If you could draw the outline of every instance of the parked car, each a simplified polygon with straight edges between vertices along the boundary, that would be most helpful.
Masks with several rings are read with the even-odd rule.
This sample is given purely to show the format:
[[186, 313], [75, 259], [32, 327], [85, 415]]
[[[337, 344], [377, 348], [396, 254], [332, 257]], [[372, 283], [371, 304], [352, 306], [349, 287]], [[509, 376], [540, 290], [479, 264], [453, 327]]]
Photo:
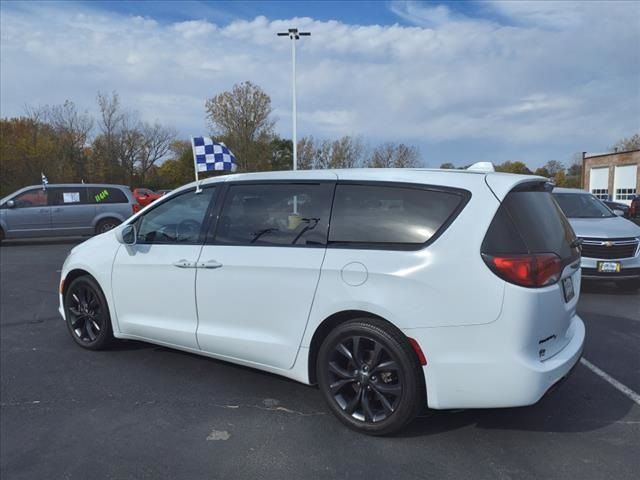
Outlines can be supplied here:
[[632, 221], [638, 225], [640, 225], [640, 195], [634, 197], [631, 201], [628, 214], [628, 218]]
[[553, 194], [563, 211], [568, 218], [575, 232], [582, 242], [582, 254], [581, 265], [583, 278], [593, 280], [615, 281], [620, 288], [634, 290], [640, 288], [640, 227], [614, 214], [611, 210], [592, 194], [579, 189], [555, 188]]
[[601, 200], [613, 213], [626, 218], [629, 218], [629, 211], [630, 207], [628, 205], [621, 203], [608, 200]]
[[133, 190], [133, 194], [138, 204], [142, 207], [144, 207], [163, 196], [163, 194], [144, 188], [137, 188]]
[[173, 190], [171, 189], [161, 189], [156, 191], [156, 193], [160, 194], [162, 196], [163, 196], [171, 192]]
[[88, 349], [101, 349], [115, 338], [142, 340], [271, 372], [308, 384], [317, 384], [331, 411], [349, 427], [368, 434], [387, 434], [402, 428], [426, 406], [436, 409], [510, 407], [532, 405], [569, 373], [581, 356], [586, 330], [576, 311], [580, 288], [579, 247], [569, 223], [552, 198], [544, 178], [496, 173], [407, 169], [240, 173], [204, 180], [200, 194], [192, 183], [164, 197], [108, 234], [91, 239], [74, 248], [62, 266], [59, 310], [75, 342]]
[[25, 187], [5, 197], [0, 200], [0, 240], [5, 239], [27, 238], [51, 236], [88, 235], [103, 233], [115, 227], [137, 212], [139, 207], [128, 187], [119, 185], [97, 184], [50, 184], [44, 189], [42, 185]]

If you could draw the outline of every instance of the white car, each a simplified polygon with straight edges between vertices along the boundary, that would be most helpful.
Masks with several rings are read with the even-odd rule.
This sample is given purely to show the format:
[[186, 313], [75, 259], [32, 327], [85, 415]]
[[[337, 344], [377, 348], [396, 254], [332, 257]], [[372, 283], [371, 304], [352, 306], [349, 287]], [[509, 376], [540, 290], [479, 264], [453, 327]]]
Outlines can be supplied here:
[[308, 384], [317, 384], [332, 411], [348, 426], [368, 434], [387, 434], [399, 430], [426, 407], [437, 409], [510, 407], [532, 405], [569, 372], [581, 356], [586, 330], [575, 310], [580, 289], [579, 246], [572, 229], [549, 192], [544, 178], [495, 173], [417, 169], [355, 169], [237, 174], [202, 181], [201, 193], [195, 184], [186, 185], [150, 205], [118, 228], [76, 246], [63, 264], [60, 287], [60, 311], [75, 342], [88, 349], [101, 349], [115, 338], [141, 340], [264, 370]]

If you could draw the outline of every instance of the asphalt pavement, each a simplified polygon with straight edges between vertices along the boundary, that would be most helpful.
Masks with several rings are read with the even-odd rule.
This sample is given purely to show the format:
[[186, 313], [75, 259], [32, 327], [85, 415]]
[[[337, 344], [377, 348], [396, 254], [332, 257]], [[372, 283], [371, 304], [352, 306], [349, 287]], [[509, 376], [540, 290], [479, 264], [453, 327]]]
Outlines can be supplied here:
[[[75, 241], [6, 242], [0, 249], [0, 471], [1, 479], [124, 479], [228, 479], [243, 478], [276, 479], [338, 478], [343, 479], [421, 479], [446, 478], [509, 479], [569, 478], [590, 479], [635, 479], [640, 469], [640, 406], [628, 395], [581, 363], [562, 386], [532, 407], [494, 410], [428, 411], [398, 436], [382, 438], [368, 437], [348, 430], [328, 412], [317, 389], [266, 373], [139, 342], [121, 342], [110, 351], [90, 352], [75, 346], [57, 312], [57, 290], [61, 265]], [[613, 285], [588, 285], [583, 290], [578, 310], [588, 327], [584, 358], [610, 378], [634, 392], [640, 392], [640, 294], [618, 292]]]

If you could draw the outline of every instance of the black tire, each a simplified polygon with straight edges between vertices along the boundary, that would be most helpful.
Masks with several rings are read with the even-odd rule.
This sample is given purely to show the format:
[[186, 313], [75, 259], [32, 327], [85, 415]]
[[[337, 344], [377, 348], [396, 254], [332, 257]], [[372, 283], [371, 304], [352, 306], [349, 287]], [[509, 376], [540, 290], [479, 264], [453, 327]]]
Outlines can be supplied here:
[[387, 435], [398, 431], [415, 418], [426, 405], [426, 395], [423, 372], [416, 355], [406, 338], [399, 330], [382, 320], [374, 318], [360, 318], [343, 323], [330, 332], [321, 345], [317, 359], [316, 367], [319, 387], [330, 409], [344, 424], [359, 432], [371, 435]]
[[97, 234], [101, 234], [111, 230], [123, 222], [115, 218], [108, 218], [100, 221], [96, 226], [95, 233]]
[[630, 280], [625, 280], [616, 282], [616, 286], [620, 289], [624, 291], [635, 291], [640, 289], [640, 279], [632, 279]]
[[99, 350], [108, 347], [114, 340], [110, 315], [107, 303], [103, 293], [97, 282], [90, 275], [83, 275], [73, 280], [70, 285], [66, 288], [64, 298], [64, 305], [66, 324], [73, 339], [76, 343], [84, 348], [92, 350]]

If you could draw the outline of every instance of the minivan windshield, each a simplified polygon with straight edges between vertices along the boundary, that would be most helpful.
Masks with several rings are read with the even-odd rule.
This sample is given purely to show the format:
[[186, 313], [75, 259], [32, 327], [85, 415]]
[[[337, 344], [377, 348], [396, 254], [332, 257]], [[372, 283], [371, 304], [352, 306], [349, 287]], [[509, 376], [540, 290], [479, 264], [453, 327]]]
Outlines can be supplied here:
[[568, 193], [553, 193], [554, 197], [560, 206], [564, 213], [569, 218], [605, 218], [615, 216], [609, 208], [593, 195], [586, 193], [582, 194]]

